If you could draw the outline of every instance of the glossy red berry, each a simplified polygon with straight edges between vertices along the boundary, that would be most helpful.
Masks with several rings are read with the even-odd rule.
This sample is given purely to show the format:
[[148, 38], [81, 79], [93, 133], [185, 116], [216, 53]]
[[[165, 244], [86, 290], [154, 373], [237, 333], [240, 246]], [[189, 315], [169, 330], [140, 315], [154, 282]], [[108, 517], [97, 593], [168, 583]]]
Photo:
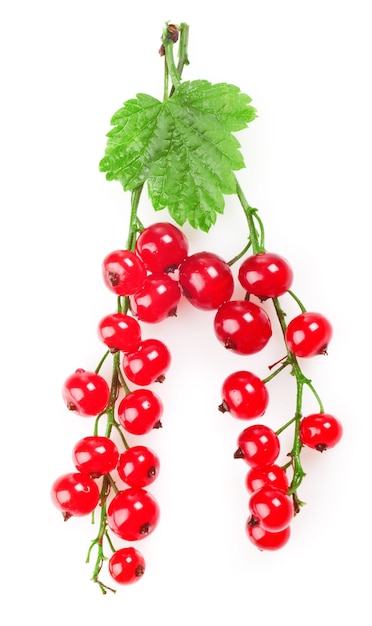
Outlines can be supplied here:
[[162, 341], [155, 339], [146, 339], [141, 342], [137, 350], [133, 352], [124, 354], [123, 361], [123, 368], [125, 376], [133, 383], [140, 386], [146, 386], [156, 382], [163, 382], [166, 373], [170, 366], [171, 360], [170, 352], [166, 346]]
[[178, 305], [181, 298], [181, 291], [178, 282], [170, 277], [170, 275], [163, 273], [155, 273], [148, 276], [144, 281], [139, 291], [131, 297], [131, 308], [135, 316], [141, 321], [148, 323], [157, 323], [163, 321], [168, 317], [176, 315]]
[[137, 550], [130, 546], [119, 549], [109, 558], [108, 566], [109, 572], [112, 578], [119, 584], [131, 584], [138, 581], [142, 577], [145, 572], [146, 565], [143, 555]]
[[241, 419], [251, 419], [259, 417], [263, 415], [268, 405], [269, 399], [267, 388], [260, 378], [250, 372], [241, 370], [233, 373], [228, 376], [223, 383], [222, 388], [222, 395], [223, 401], [219, 408], [221, 412], [229, 411], [232, 416]]
[[138, 291], [147, 275], [146, 269], [140, 258], [133, 252], [129, 250], [117, 250], [112, 252], [105, 257], [102, 265], [103, 279], [106, 286], [117, 295], [124, 296], [130, 295]]
[[56, 479], [53, 484], [51, 490], [51, 497], [54, 504], [64, 515], [65, 520], [72, 516], [83, 516], [92, 512], [98, 504], [100, 496], [99, 488], [94, 480], [87, 474], [76, 472], [71, 472], [63, 475]]
[[257, 352], [264, 348], [268, 342], [272, 334], [271, 323], [269, 317], [264, 309], [258, 305], [252, 302], [244, 300], [232, 300], [221, 305], [217, 311], [214, 320], [214, 329], [217, 339], [228, 349], [238, 354], [252, 354]]
[[247, 534], [250, 541], [261, 551], [274, 551], [283, 547], [287, 544], [290, 538], [290, 527], [278, 532], [272, 532], [264, 530], [260, 525], [250, 525], [250, 518], [246, 525]]
[[121, 538], [128, 541], [136, 541], [144, 538], [154, 531], [158, 523], [160, 515], [160, 511], [159, 506], [154, 496], [144, 489], [138, 488], [130, 487], [122, 491], [119, 491], [110, 502], [107, 512], [107, 522], [110, 529]]
[[332, 327], [330, 323], [322, 314], [315, 312], [304, 312], [294, 318], [290, 321], [286, 330], [285, 337], [286, 342], [289, 349], [292, 353], [299, 357], [310, 357], [326, 353], [327, 347], [332, 337]]
[[119, 477], [128, 485], [132, 487], [137, 487], [144, 488], [154, 482], [158, 475], [160, 467], [160, 463], [159, 458], [153, 450], [145, 446], [137, 445], [125, 450], [120, 456], [117, 469]]
[[138, 321], [131, 316], [123, 313], [118, 312], [106, 316], [99, 322], [98, 329], [98, 335], [102, 342], [113, 352], [119, 351], [126, 352], [133, 351], [137, 349], [141, 340], [141, 329]]
[[79, 471], [90, 475], [95, 478], [97, 478], [102, 475], [107, 474], [115, 469], [119, 458], [119, 453], [115, 442], [110, 438], [103, 436], [93, 436], [85, 437], [79, 440], [75, 445], [72, 452], [72, 459], [75, 466]]
[[240, 283], [247, 292], [258, 297], [262, 300], [269, 298], [275, 298], [280, 296], [290, 289], [293, 279], [293, 273], [291, 268], [286, 259], [274, 253], [266, 252], [252, 255], [243, 261], [239, 269], [238, 275], [238, 279]]
[[321, 413], [317, 414], [312, 414], [302, 418], [300, 425], [300, 438], [302, 443], [308, 447], [315, 449], [321, 452], [333, 447], [339, 442], [343, 434], [343, 429], [341, 423], [332, 415], [325, 413]]
[[257, 424], [249, 427], [242, 431], [238, 438], [238, 448], [233, 456], [236, 458], [243, 458], [246, 463], [251, 467], [265, 467], [274, 464], [278, 457], [280, 452], [280, 446], [279, 439], [275, 432], [267, 426], [262, 424]]
[[246, 476], [246, 486], [248, 491], [252, 493], [265, 486], [269, 486], [274, 487], [286, 493], [288, 492], [289, 486], [289, 482], [288, 477], [284, 469], [278, 465], [273, 464], [265, 467], [254, 467], [249, 470]]
[[292, 498], [280, 490], [269, 486], [264, 486], [251, 494], [249, 501], [249, 508], [251, 513], [251, 517], [248, 523], [253, 526], [259, 524], [265, 530], [271, 532], [276, 532], [281, 531], [288, 527], [292, 520], [294, 515], [294, 508]]
[[118, 406], [117, 417], [120, 423], [127, 432], [136, 435], [142, 435], [148, 433], [153, 429], [161, 427], [161, 418], [163, 411], [163, 405], [161, 399], [152, 391], [148, 389], [138, 389], [130, 392], [122, 399]]
[[108, 385], [104, 378], [94, 372], [86, 371], [82, 369], [77, 369], [74, 374], [70, 375], [66, 380], [62, 388], [62, 393], [63, 399], [68, 409], [72, 411], [76, 411], [80, 416], [87, 417], [97, 416], [105, 409], [108, 403], [110, 393]]
[[135, 248], [135, 252], [142, 260], [146, 268], [151, 272], [170, 272], [175, 270], [187, 256], [189, 247], [188, 240], [182, 231], [177, 227], [169, 223], [163, 222], [159, 222], [151, 225], [143, 230], [138, 237]]
[[200, 252], [187, 257], [181, 265], [179, 269], [179, 282], [183, 293], [189, 302], [198, 309], [207, 310], [217, 309], [221, 304], [229, 300], [233, 294], [234, 286], [234, 281], [232, 272], [229, 265], [219, 256], [210, 252]]

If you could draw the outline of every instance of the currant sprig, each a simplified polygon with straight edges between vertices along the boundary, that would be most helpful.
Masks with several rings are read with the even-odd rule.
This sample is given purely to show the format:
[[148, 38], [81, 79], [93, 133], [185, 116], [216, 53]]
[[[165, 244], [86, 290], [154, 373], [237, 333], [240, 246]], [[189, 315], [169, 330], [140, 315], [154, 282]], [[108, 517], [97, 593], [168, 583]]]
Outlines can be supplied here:
[[[121, 585], [139, 581], [146, 569], [145, 557], [132, 545], [146, 537], [158, 526], [160, 506], [148, 489], [159, 474], [160, 461], [155, 451], [131, 437], [141, 437], [162, 426], [163, 401], [151, 387], [152, 383], [163, 383], [172, 359], [166, 344], [154, 337], [143, 338], [141, 322], [155, 325], [176, 314], [181, 297], [200, 310], [215, 310], [214, 329], [217, 340], [230, 351], [247, 357], [265, 348], [273, 335], [271, 316], [263, 306], [268, 299], [281, 328], [285, 355], [269, 368], [270, 374], [263, 379], [246, 369], [231, 373], [223, 383], [220, 411], [244, 421], [263, 417], [271, 400], [268, 388], [272, 379], [287, 370], [296, 381], [294, 412], [277, 431], [262, 423], [251, 424], [240, 433], [234, 457], [243, 459], [250, 466], [246, 478], [250, 514], [245, 527], [250, 541], [262, 550], [278, 550], [289, 541], [291, 520], [304, 505], [297, 492], [305, 476], [301, 455], [304, 445], [321, 452], [336, 445], [343, 434], [339, 420], [326, 412], [316, 389], [303, 371], [300, 359], [325, 354], [332, 335], [332, 326], [321, 313], [308, 311], [291, 288], [294, 272], [286, 259], [266, 250], [264, 225], [257, 209], [250, 206], [234, 172], [246, 166], [234, 133], [245, 128], [257, 116], [250, 97], [228, 83], [212, 84], [204, 80], [182, 81], [182, 71], [188, 63], [189, 25], [165, 24], [159, 55], [164, 58], [163, 101], [142, 93], [127, 102], [113, 115], [104, 156], [99, 167], [109, 180], [118, 180], [131, 195], [127, 240], [123, 249], [110, 251], [102, 261], [102, 281], [116, 298], [116, 308], [98, 321], [97, 336], [107, 349], [94, 370], [77, 369], [64, 383], [62, 393], [67, 408], [83, 418], [94, 418], [93, 432], [76, 443], [71, 454], [75, 469], [59, 477], [52, 486], [52, 500], [65, 519], [89, 514], [99, 528], [88, 549], [87, 562], [94, 561], [92, 579], [104, 594], [115, 589], [100, 580], [105, 563], [112, 579]], [[247, 244], [230, 262], [206, 250], [189, 255], [189, 244], [181, 228], [185, 221], [207, 233], [223, 210], [225, 194], [237, 194], [247, 221]], [[141, 197], [145, 184], [155, 211], [166, 209], [176, 224], [158, 221], [145, 227], [138, 215]], [[293, 427], [293, 444], [286, 462], [279, 464], [281, 451], [280, 434]], [[288, 293], [298, 305], [300, 313], [289, 321], [280, 301]], [[304, 389], [311, 391], [319, 412], [304, 416]], [[243, 290], [242, 297], [233, 299], [235, 284], [231, 266], [239, 262], [238, 280]], [[112, 360], [109, 380], [101, 373], [108, 358]], [[178, 43], [178, 63], [173, 53]]]

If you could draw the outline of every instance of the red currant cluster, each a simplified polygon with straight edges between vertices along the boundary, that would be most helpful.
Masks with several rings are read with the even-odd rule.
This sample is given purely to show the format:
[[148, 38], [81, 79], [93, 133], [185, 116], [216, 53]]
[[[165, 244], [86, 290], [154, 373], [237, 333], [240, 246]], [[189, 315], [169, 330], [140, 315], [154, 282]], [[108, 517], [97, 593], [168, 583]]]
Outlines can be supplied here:
[[[128, 542], [134, 542], [147, 536], [156, 528], [159, 518], [159, 505], [147, 488], [158, 475], [160, 463], [156, 453], [145, 445], [130, 446], [127, 441], [128, 434], [140, 436], [160, 427], [163, 410], [162, 400], [149, 386], [156, 382], [163, 382], [171, 361], [170, 352], [164, 343], [154, 338], [143, 339], [140, 321], [156, 323], [175, 313], [181, 296], [180, 284], [171, 276], [188, 254], [188, 242], [181, 230], [168, 223], [157, 223], [142, 231], [136, 241], [135, 250], [116, 250], [105, 257], [102, 266], [104, 284], [118, 296], [118, 310], [105, 316], [98, 324], [98, 337], [109, 348], [95, 372], [78, 369], [66, 379], [62, 389], [63, 399], [68, 409], [83, 417], [96, 417], [94, 434], [77, 442], [73, 449], [72, 456], [76, 471], [62, 475], [54, 483], [51, 490], [52, 500], [65, 519], [90, 514], [99, 506], [101, 510], [101, 519], [99, 532], [89, 551], [97, 545], [98, 553], [93, 578], [105, 593], [107, 586], [99, 581], [98, 576], [104, 561], [103, 540], [106, 539], [113, 553], [108, 562], [109, 573], [116, 582], [124, 584], [136, 581], [145, 572], [145, 562], [141, 553], [131, 545], [115, 550], [109, 532]], [[113, 355], [114, 364], [111, 386], [99, 372], [104, 361], [109, 354]], [[99, 423], [104, 414], [107, 418], [105, 435], [98, 435]], [[123, 451], [111, 436], [113, 429], [119, 433]], [[131, 382], [136, 388], [129, 389]]]

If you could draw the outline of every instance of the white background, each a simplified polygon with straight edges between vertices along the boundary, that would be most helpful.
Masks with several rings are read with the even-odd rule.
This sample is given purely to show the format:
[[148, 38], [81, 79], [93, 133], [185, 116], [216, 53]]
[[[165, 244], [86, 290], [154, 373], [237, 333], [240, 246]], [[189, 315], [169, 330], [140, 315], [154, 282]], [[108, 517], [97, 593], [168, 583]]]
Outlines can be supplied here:
[[[324, 625], [352, 621], [362, 626], [371, 624], [369, 571], [372, 558], [370, 484], [371, 419], [370, 386], [371, 333], [370, 312], [371, 106], [371, 49], [369, 1], [292, 0], [212, 4], [200, 2], [25, 1], [2, 4], [0, 20], [1, 72], [1, 279], [2, 411], [1, 584], [2, 606], [8, 626], [26, 622], [80, 625], [111, 623], [136, 625], [240, 623]], [[322, 455], [305, 450], [303, 461], [307, 475], [299, 494], [308, 503], [294, 521], [290, 543], [279, 553], [260, 553], [246, 539], [247, 499], [244, 462], [232, 458], [242, 423], [218, 412], [222, 379], [236, 368], [246, 368], [266, 376], [268, 365], [283, 355], [279, 342], [273, 341], [263, 353], [247, 359], [225, 352], [212, 332], [213, 315], [182, 304], [178, 316], [143, 333], [165, 339], [174, 359], [164, 385], [158, 391], [164, 402], [163, 429], [146, 436], [146, 443], [158, 451], [163, 467], [153, 490], [163, 510], [158, 529], [139, 546], [147, 561], [147, 573], [137, 584], [104, 596], [90, 580], [92, 568], [84, 563], [86, 551], [95, 534], [88, 518], [63, 523], [48, 494], [55, 477], [72, 469], [71, 450], [78, 438], [92, 433], [92, 421], [69, 414], [61, 401], [61, 384], [78, 366], [93, 370], [104, 352], [95, 332], [99, 319], [115, 307], [115, 298], [103, 288], [100, 265], [105, 253], [125, 244], [130, 199], [115, 182], [109, 184], [98, 170], [113, 112], [140, 90], [162, 98], [162, 62], [157, 53], [165, 21], [190, 24], [190, 63], [183, 78], [232, 82], [251, 95], [260, 117], [239, 136], [247, 168], [238, 175], [250, 203], [258, 207], [266, 229], [267, 248], [285, 255], [295, 272], [293, 289], [309, 309], [322, 311], [332, 322], [335, 333], [327, 355], [302, 364], [322, 397], [326, 409], [342, 421], [345, 435], [338, 447]], [[191, 251], [210, 249], [229, 259], [243, 247], [246, 235], [244, 218], [236, 202], [228, 197], [225, 212], [208, 236], [186, 227]], [[271, 386], [271, 402], [264, 421], [277, 427], [294, 414], [294, 384], [285, 373]], [[144, 198], [140, 211], [144, 223], [167, 218], [166, 212], [155, 215]], [[315, 407], [306, 394], [305, 411]]]

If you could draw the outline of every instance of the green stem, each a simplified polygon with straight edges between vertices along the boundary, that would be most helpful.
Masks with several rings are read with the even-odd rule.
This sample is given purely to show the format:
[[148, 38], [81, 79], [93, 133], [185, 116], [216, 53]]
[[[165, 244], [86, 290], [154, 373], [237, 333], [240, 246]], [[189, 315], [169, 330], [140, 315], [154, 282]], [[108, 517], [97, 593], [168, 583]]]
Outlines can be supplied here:
[[252, 247], [252, 253], [256, 254], [264, 251], [264, 234], [263, 225], [260, 219], [258, 220], [260, 228], [260, 231], [257, 230], [255, 224], [255, 220], [257, 209], [250, 206], [237, 179], [236, 180], [236, 192], [246, 217], [248, 224], [250, 240]]

